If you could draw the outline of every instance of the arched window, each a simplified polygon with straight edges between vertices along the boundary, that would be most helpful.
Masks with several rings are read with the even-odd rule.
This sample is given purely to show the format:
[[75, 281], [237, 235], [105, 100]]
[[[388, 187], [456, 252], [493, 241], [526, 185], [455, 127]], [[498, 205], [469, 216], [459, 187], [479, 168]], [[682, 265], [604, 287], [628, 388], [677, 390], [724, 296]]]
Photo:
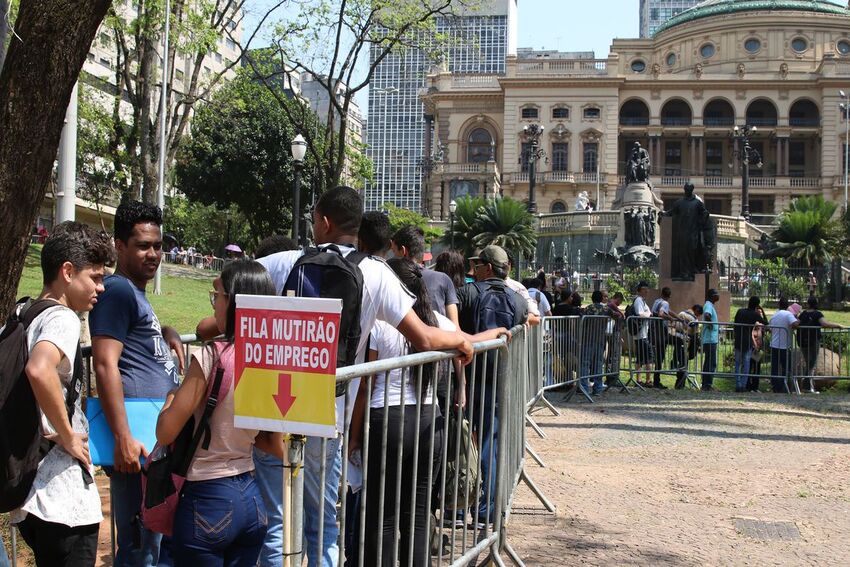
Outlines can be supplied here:
[[551, 213], [565, 213], [567, 209], [565, 203], [562, 201], [554, 201], [551, 205]]
[[489, 131], [483, 128], [477, 128], [471, 132], [468, 138], [467, 153], [467, 163], [482, 163], [486, 162], [490, 159], [491, 151], [495, 149], [490, 147], [493, 139]]

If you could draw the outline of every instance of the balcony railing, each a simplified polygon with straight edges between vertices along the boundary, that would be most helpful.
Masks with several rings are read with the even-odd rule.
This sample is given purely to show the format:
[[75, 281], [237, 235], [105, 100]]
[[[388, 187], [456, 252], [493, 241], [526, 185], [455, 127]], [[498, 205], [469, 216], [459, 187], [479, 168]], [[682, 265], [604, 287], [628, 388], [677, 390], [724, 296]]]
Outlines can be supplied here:
[[661, 186], [672, 186], [681, 187], [685, 184], [691, 181], [689, 177], [679, 176], [661, 176]]
[[821, 186], [821, 177], [788, 177], [789, 182], [789, 186], [793, 188], [817, 188]]
[[820, 117], [790, 117], [789, 120], [789, 125], [793, 126], [808, 127], [816, 127], [820, 126]]
[[601, 229], [616, 232], [619, 223], [620, 211], [595, 211], [591, 212], [579, 211], [578, 212], [556, 213], [555, 214], [541, 215], [539, 232], [543, 233], [564, 232], [575, 230]]
[[576, 183], [575, 174], [570, 172], [562, 171], [554, 171], [545, 173], [545, 182], [564, 183]]
[[[511, 175], [510, 180], [515, 183], [529, 183], [529, 172], [516, 172]], [[535, 176], [536, 183], [540, 183], [544, 182], [545, 177], [545, 173], [536, 173]]]
[[483, 174], [498, 173], [496, 162], [486, 162], [484, 163], [449, 163], [441, 165], [441, 171], [445, 174]]
[[751, 126], [777, 126], [777, 118], [773, 117], [746, 117], [746, 123]]
[[704, 186], [709, 187], [731, 187], [733, 184], [733, 177], [711, 176], [705, 176], [704, 179]]
[[668, 126], [690, 126], [692, 123], [692, 118], [688, 117], [661, 117], [661, 125]]
[[461, 89], [500, 88], [497, 76], [491, 75], [459, 74], [453, 74], [451, 77], [451, 88]]
[[516, 61], [516, 75], [553, 75], [576, 76], [595, 76], [607, 74], [607, 59], [555, 59], [549, 60], [527, 59], [521, 59]]
[[624, 117], [620, 116], [619, 121], [620, 125], [629, 126], [642, 126], [649, 125], [649, 117]]
[[776, 187], [777, 181], [775, 177], [749, 177], [749, 187]]
[[703, 117], [703, 123], [705, 126], [714, 127], [719, 126], [724, 127], [729, 126], [733, 126], [734, 122], [734, 117]]

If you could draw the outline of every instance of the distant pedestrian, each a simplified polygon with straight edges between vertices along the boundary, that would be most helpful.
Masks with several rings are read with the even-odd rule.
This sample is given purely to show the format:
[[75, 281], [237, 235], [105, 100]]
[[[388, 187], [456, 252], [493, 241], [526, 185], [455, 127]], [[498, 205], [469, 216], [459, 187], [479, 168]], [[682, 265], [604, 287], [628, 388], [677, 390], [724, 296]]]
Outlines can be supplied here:
[[[655, 359], [655, 354], [653, 346], [649, 339], [649, 320], [652, 314], [650, 307], [647, 305], [646, 300], [650, 288], [646, 282], [640, 281], [637, 287], [637, 294], [633, 301], [632, 306], [633, 316], [642, 318], [647, 320], [638, 323], [635, 345], [635, 349], [637, 354], [637, 367], [638, 383], [646, 387], [652, 387], [652, 382], [650, 382], [650, 373], [654, 365]], [[643, 382], [640, 382], [640, 374], [642, 369], [645, 373], [645, 378]]]
[[788, 310], [789, 303], [786, 297], [780, 297], [778, 304], [779, 310], [771, 317], [769, 324], [771, 335], [771, 381], [774, 393], [785, 393], [789, 392], [788, 378], [790, 369], [789, 359], [792, 330], [798, 327], [800, 323], [794, 315]]
[[671, 312], [669, 301], [672, 296], [672, 291], [668, 286], [661, 289], [661, 297], [655, 300], [651, 309], [653, 317], [655, 317], [650, 328], [650, 336], [655, 352], [655, 370], [653, 382], [653, 387], [660, 389], [667, 389], [661, 381], [661, 374], [659, 371], [664, 368], [664, 361], [666, 357], [666, 351], [668, 339], [668, 326], [679, 319], [673, 312]]
[[759, 312], [760, 299], [757, 295], [749, 298], [747, 307], [739, 309], [736, 313], [734, 320], [733, 337], [736, 384], [736, 392], [747, 392], [750, 370], [750, 362], [753, 350], [753, 331], [756, 324], [768, 324]]
[[704, 313], [701, 305], [695, 304], [691, 308], [678, 313], [678, 321], [674, 324], [672, 336], [672, 365], [677, 371], [676, 376], [675, 389], [683, 389], [686, 381], [689, 361], [695, 358], [697, 353], [700, 339], [698, 322]]
[[604, 383], [604, 374], [605, 334], [610, 315], [610, 311], [603, 301], [604, 297], [602, 291], [594, 291], [591, 296], [592, 303], [585, 309], [584, 317], [581, 323], [581, 337], [580, 386], [586, 395], [590, 393], [590, 379], [593, 383], [592, 395], [596, 396], [601, 395], [605, 389]]
[[701, 335], [701, 339], [703, 354], [702, 378], [701, 389], [708, 392], [712, 389], [714, 373], [717, 367], [717, 351], [719, 340], [719, 328], [717, 311], [715, 307], [720, 298], [719, 294], [716, 289], [711, 288], [706, 295], [706, 300], [703, 310], [703, 321], [705, 321]]
[[[814, 377], [822, 338], [821, 328], [830, 328], [843, 329], [842, 325], [827, 321], [823, 313], [818, 310], [818, 299], [813, 296], [808, 298], [806, 308], [799, 314], [799, 326], [797, 330], [797, 340], [802, 352], [806, 367], [806, 376]], [[814, 384], [812, 378], [807, 378], [808, 389], [814, 393]]]
[[538, 309], [541, 316], [552, 316], [552, 309], [549, 301], [545, 294], [537, 286], [541, 285], [541, 280], [534, 278], [526, 278], [521, 282], [527, 289], [530, 297], [537, 303]]

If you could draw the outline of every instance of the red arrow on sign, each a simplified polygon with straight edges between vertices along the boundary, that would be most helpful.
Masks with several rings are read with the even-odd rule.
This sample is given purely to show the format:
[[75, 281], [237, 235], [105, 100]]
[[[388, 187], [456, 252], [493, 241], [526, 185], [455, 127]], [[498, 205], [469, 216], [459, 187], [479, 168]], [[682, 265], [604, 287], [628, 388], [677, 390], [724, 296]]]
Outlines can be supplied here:
[[280, 410], [282, 417], [285, 417], [288, 412], [291, 408], [297, 398], [292, 395], [292, 378], [291, 374], [281, 373], [278, 376], [278, 393], [273, 395], [276, 403]]

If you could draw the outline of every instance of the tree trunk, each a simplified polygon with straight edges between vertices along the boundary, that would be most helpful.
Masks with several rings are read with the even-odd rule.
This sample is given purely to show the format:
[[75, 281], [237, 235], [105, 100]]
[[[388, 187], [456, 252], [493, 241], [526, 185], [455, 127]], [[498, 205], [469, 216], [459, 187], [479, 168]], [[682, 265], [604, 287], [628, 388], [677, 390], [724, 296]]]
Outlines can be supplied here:
[[48, 185], [57, 151], [65, 114], [72, 90], [97, 30], [112, 0], [22, 0], [14, 28], [17, 35], [10, 44], [0, 78], [0, 209], [3, 213], [3, 221], [0, 225], [0, 291], [0, 317], [5, 318], [13, 304], [26, 255], [30, 232]]
[[6, 15], [9, 10], [9, 0], [0, 0], [0, 71], [2, 71], [3, 66], [6, 53], [6, 40], [7, 42], [8, 29], [6, 21]]

